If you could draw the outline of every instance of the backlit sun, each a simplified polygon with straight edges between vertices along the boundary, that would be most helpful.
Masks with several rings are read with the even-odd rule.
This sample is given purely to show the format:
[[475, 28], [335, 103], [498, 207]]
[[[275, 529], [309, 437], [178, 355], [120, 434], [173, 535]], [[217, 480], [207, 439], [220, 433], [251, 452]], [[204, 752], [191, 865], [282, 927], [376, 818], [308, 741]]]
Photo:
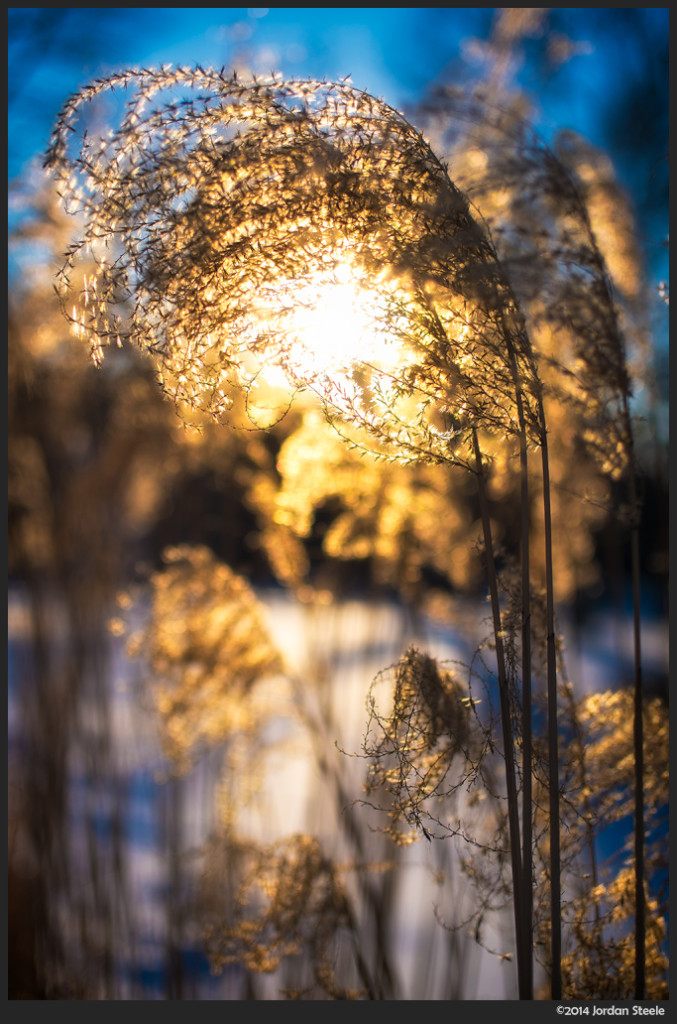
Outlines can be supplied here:
[[273, 345], [274, 360], [266, 363], [261, 375], [271, 385], [278, 387], [298, 387], [300, 383], [310, 384], [319, 377], [330, 376], [336, 381], [347, 381], [353, 368], [361, 364], [382, 368], [394, 367], [402, 356], [392, 320], [383, 316], [383, 299], [389, 288], [388, 281], [371, 279], [368, 288], [350, 262], [344, 261], [333, 266], [330, 273], [319, 273], [300, 282], [290, 282], [278, 287], [274, 305], [267, 299], [264, 307], [259, 306], [261, 321], [281, 339], [278, 346]]

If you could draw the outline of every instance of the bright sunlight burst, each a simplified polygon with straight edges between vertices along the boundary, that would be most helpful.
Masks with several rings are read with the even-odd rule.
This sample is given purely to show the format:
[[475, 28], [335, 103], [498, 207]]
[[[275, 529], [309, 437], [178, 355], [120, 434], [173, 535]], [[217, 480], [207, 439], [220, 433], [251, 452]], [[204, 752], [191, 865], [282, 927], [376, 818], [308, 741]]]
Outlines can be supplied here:
[[398, 330], [383, 315], [383, 294], [375, 289], [388, 287], [381, 274], [377, 280], [365, 281], [361, 272], [351, 261], [344, 258], [327, 272], [321, 270], [303, 282], [285, 281], [256, 308], [260, 324], [285, 341], [275, 352], [274, 360], [267, 362], [261, 375], [269, 385], [282, 388], [298, 387], [300, 382], [307, 384], [324, 375], [339, 376], [347, 387], [352, 370], [358, 365], [388, 368], [402, 363], [404, 356]]

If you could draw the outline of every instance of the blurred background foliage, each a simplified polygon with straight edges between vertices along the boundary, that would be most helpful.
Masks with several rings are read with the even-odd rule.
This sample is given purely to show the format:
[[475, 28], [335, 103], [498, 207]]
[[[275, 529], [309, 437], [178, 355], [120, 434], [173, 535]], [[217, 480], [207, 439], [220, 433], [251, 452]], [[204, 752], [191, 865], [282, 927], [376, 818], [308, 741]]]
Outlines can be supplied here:
[[[359, 748], [365, 725], [364, 701], [370, 680], [416, 641], [469, 663], [485, 638], [483, 565], [475, 487], [462, 470], [374, 462], [341, 445], [311, 402], [300, 403], [267, 431], [252, 431], [235, 393], [235, 429], [186, 427], [159, 390], [150, 364], [131, 345], [112, 350], [98, 369], [69, 331], [53, 288], [53, 275], [75, 231], [38, 168], [58, 109], [72, 91], [93, 77], [130, 64], [193, 63], [352, 79], [357, 86], [385, 96], [423, 130], [497, 235], [506, 224], [531, 240], [544, 220], [538, 190], [525, 194], [523, 168], [486, 157], [514, 158], [504, 140], [526, 119], [583, 183], [589, 217], [622, 307], [636, 377], [647, 695], [652, 750], [667, 750], [667, 70], [667, 9], [112, 9], [10, 8], [9, 27], [10, 210], [8, 367], [9, 783], [9, 997], [30, 999], [225, 998], [512, 998], [503, 870], [460, 858], [440, 842], [418, 855], [390, 843], [377, 824], [398, 805], [359, 807], [365, 765], [339, 751]], [[627, 520], [617, 515], [618, 485], [581, 452], [579, 422], [555, 402], [550, 410], [554, 516], [562, 527], [554, 558], [558, 606], [572, 660], [573, 711], [563, 726], [580, 737], [604, 716], [620, 726], [630, 720], [617, 698], [595, 711], [591, 692], [628, 684], [624, 642], [630, 591]], [[604, 814], [628, 822], [614, 751], [602, 730], [571, 767], [572, 793], [587, 793], [585, 771], [606, 773], [592, 827], [601, 856], [624, 848], [625, 832], [604, 832]], [[493, 520], [507, 568], [519, 542], [519, 483], [498, 447], [489, 484]], [[609, 907], [628, 899], [617, 861], [609, 879], [588, 887], [572, 911], [597, 954]], [[629, 953], [622, 932], [617, 945], [584, 973], [572, 952], [569, 983], [591, 993]], [[663, 920], [668, 899], [661, 818], [650, 832], [652, 917]], [[589, 835], [573, 813], [569, 849], [572, 877], [580, 875]], [[665, 937], [658, 924], [652, 938], [653, 994], [663, 996]], [[666, 764], [655, 755], [648, 798], [655, 811], [666, 803]], [[610, 662], [595, 675], [590, 631], [611, 630]], [[481, 86], [484, 115], [474, 121], [456, 100], [458, 87]], [[487, 936], [467, 879], [473, 877], [486, 902]], [[424, 921], [406, 926], [413, 904], [426, 906]], [[477, 829], [503, 827], [491, 807]]]

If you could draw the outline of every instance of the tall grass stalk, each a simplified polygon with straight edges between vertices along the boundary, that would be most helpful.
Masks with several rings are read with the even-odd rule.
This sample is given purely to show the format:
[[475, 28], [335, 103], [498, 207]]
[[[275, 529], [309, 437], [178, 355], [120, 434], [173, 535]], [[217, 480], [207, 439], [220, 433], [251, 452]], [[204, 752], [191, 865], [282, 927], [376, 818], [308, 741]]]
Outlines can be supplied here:
[[525, 970], [525, 957], [531, 958], [531, 949], [525, 949], [523, 885], [519, 816], [515, 773], [514, 740], [512, 731], [508, 682], [505, 659], [497, 577], [483, 459], [476, 428], [472, 430], [472, 441], [476, 459], [478, 490], [485, 548], [496, 656], [501, 714], [501, 725], [504, 751], [510, 844], [510, 853], [513, 884], [513, 907], [515, 927], [519, 994], [521, 999], [528, 998], [528, 976]]
[[[629, 494], [631, 510], [631, 560], [633, 615], [634, 685], [634, 721], [633, 726], [635, 805], [634, 813], [635, 901], [635, 998], [644, 999], [646, 995], [646, 908], [645, 886], [644, 761], [643, 687], [641, 648], [641, 619], [639, 519], [634, 450], [634, 445], [630, 434], [630, 453]], [[630, 420], [626, 397], [623, 407], [629, 424]]]
[[[561, 892], [559, 775], [557, 674], [553, 571], [549, 457], [546, 429], [543, 425], [541, 444], [543, 487], [543, 508], [545, 531], [546, 604], [546, 631], [548, 734], [550, 852], [551, 934], [551, 999], [560, 999], [562, 994], [561, 958], [562, 954], [561, 925]], [[542, 403], [539, 397], [539, 410], [543, 424], [545, 419]]]

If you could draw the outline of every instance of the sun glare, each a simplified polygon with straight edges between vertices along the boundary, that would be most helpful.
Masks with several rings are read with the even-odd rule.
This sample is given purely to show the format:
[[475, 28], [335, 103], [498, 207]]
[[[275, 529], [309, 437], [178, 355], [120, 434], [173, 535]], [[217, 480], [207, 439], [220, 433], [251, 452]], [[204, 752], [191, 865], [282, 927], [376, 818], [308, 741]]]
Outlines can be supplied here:
[[388, 289], [388, 282], [370, 280], [370, 287], [366, 287], [350, 263], [342, 262], [332, 268], [331, 273], [319, 273], [301, 284], [288, 281], [278, 292], [275, 311], [265, 314], [265, 322], [281, 333], [284, 342], [274, 363], [267, 363], [261, 374], [270, 385], [278, 387], [298, 386], [299, 382], [309, 383], [323, 375], [330, 375], [336, 380], [347, 380], [354, 366], [368, 364], [382, 368], [393, 367], [401, 357], [401, 346], [392, 328], [392, 319], [387, 330], [382, 314], [384, 289]]

